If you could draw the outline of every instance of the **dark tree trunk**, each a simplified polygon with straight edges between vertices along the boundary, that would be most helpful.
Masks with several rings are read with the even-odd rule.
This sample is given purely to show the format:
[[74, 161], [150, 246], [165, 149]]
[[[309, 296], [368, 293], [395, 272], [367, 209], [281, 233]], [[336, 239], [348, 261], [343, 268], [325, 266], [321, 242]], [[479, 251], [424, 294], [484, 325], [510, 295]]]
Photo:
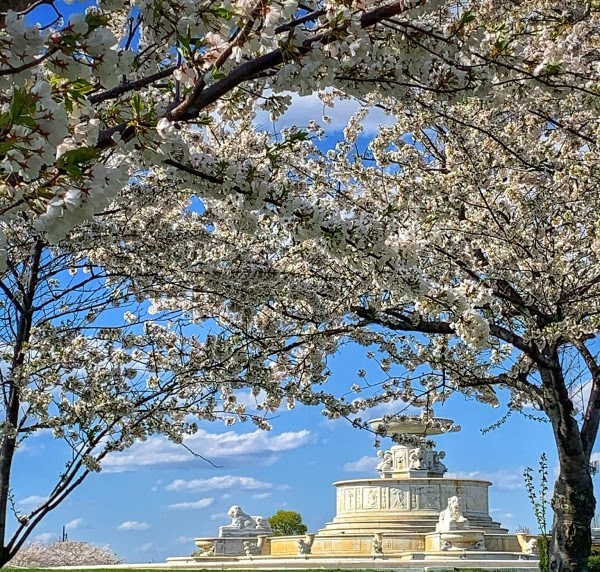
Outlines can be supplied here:
[[587, 562], [591, 548], [591, 522], [594, 516], [596, 503], [594, 495], [590, 467], [590, 452], [584, 445], [575, 413], [574, 407], [567, 390], [559, 363], [558, 356], [554, 355], [556, 366], [540, 372], [544, 385], [544, 399], [546, 412], [551, 421], [557, 448], [559, 463], [559, 476], [556, 483], [552, 500], [554, 517], [549, 548], [549, 564], [551, 572], [582, 572], [587, 570]]
[[593, 491], [593, 486], [589, 466], [573, 462], [561, 467], [560, 475], [556, 483], [552, 500], [552, 506], [554, 513], [554, 518], [549, 558], [550, 570], [558, 572], [562, 571], [575, 572], [586, 570], [591, 547], [591, 522], [594, 516], [596, 503]]
[[10, 493], [10, 479], [14, 455], [16, 448], [19, 417], [19, 409], [21, 400], [20, 389], [22, 382], [20, 377], [26, 350], [30, 337], [33, 320], [33, 308], [36, 289], [38, 282], [38, 274], [44, 245], [41, 240], [37, 240], [32, 251], [27, 283], [20, 309], [18, 308], [19, 316], [13, 350], [12, 362], [7, 378], [8, 383], [4, 390], [5, 423], [7, 428], [13, 429], [14, 433], [6, 434], [0, 441], [0, 567], [4, 566], [14, 555], [15, 549], [12, 545], [12, 541], [7, 542], [6, 533]]
[[[16, 439], [12, 437], [5, 437], [0, 446], [0, 545], [0, 567], [4, 566], [13, 555], [8, 552], [10, 552], [6, 545], [6, 525], [8, 509], [8, 501], [10, 493], [10, 476], [13, 458], [16, 446]], [[10, 424], [16, 425], [16, 420], [13, 424], [13, 420], [18, 412], [18, 399], [14, 396], [12, 397], [17, 407], [8, 412], [7, 419]]]

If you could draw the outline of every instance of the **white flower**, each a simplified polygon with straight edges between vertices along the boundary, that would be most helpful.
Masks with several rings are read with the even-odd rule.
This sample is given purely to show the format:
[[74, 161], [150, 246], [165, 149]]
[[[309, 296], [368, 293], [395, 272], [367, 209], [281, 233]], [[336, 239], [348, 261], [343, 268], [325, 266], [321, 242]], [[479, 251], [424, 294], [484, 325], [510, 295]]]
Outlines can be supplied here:
[[76, 12], [70, 16], [69, 21], [69, 25], [75, 34], [83, 35], [87, 33], [88, 29], [88, 25], [85, 19], [85, 14], [81, 12]]
[[195, 69], [187, 65], [183, 65], [174, 72], [174, 77], [185, 87], [190, 87], [194, 85], [197, 79], [197, 74]]
[[137, 316], [131, 312], [130, 311], [126, 311], [123, 316], [124, 320], [128, 323], [133, 323], [137, 321]]
[[67, 152], [79, 148], [75, 142], [72, 138], [67, 138], [57, 147], [56, 154], [57, 159]]

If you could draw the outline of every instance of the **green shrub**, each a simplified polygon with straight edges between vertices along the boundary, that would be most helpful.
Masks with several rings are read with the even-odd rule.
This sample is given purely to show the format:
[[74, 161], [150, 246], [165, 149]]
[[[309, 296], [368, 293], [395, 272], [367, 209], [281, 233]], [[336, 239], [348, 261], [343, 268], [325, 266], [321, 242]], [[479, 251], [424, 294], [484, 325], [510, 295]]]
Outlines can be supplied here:
[[539, 568], [540, 572], [549, 572], [549, 568], [548, 549], [549, 540], [546, 535], [542, 535], [538, 537], [538, 541], [539, 563]]
[[268, 518], [268, 520], [272, 527], [274, 536], [280, 536], [301, 535], [307, 533], [307, 527], [302, 521], [302, 517], [299, 512], [288, 510], [278, 510], [275, 514]]
[[600, 556], [590, 556], [588, 560], [588, 568], [589, 572], [600, 572]]

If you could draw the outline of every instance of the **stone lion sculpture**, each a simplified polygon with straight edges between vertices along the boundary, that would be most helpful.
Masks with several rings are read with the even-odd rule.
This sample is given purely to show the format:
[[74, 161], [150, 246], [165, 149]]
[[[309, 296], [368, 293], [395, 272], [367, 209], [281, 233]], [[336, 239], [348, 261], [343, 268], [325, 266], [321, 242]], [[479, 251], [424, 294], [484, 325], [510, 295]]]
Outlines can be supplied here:
[[244, 528], [255, 529], [257, 525], [256, 521], [249, 515], [244, 512], [241, 507], [237, 505], [234, 505], [229, 508], [227, 515], [233, 520], [229, 526], [244, 529]]
[[457, 496], [448, 497], [447, 508], [441, 511], [436, 529], [439, 531], [469, 528], [468, 520], [467, 520], [462, 513], [461, 506], [461, 499]]
[[527, 554], [538, 554], [538, 542], [536, 538], [532, 538], [526, 542], [524, 548], [523, 552]]
[[272, 529], [268, 519], [264, 518], [261, 516], [253, 516], [246, 514], [239, 505], [234, 505], [229, 508], [227, 514], [232, 520], [230, 524], [219, 528], [227, 533], [227, 535], [238, 534], [241, 530], [245, 533], [252, 531], [252, 535], [259, 534], [266, 534], [268, 535], [272, 533]]

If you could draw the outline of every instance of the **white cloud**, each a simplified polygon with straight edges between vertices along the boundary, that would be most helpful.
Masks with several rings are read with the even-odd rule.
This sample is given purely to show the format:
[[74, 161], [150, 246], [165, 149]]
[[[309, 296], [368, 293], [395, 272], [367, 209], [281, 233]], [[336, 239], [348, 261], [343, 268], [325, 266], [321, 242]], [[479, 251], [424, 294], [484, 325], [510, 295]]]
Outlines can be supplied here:
[[215, 513], [210, 516], [210, 519], [214, 521], [217, 520], [226, 520], [230, 518], [227, 513]]
[[229, 493], [225, 493], [220, 497], [224, 500], [230, 499], [233, 496]]
[[379, 461], [377, 457], [366, 455], [355, 461], [346, 463], [343, 467], [344, 471], [349, 472], [374, 472], [375, 468]]
[[[280, 117], [275, 123], [276, 129], [280, 129], [286, 126], [295, 125], [302, 127], [307, 125], [310, 120], [314, 120], [321, 124], [327, 132], [341, 132], [345, 128], [350, 117], [359, 109], [360, 105], [356, 100], [336, 100], [334, 108], [325, 107], [317, 95], [299, 96], [297, 94], [289, 93], [292, 98], [292, 103], [287, 112]], [[372, 136], [376, 131], [379, 124], [392, 124], [394, 120], [381, 109], [373, 109], [363, 121], [364, 133]], [[256, 122], [259, 126], [265, 129], [270, 128], [272, 124], [268, 112], [258, 112]], [[328, 124], [322, 121], [323, 114], [331, 117], [332, 121]]]
[[29, 444], [29, 443], [21, 441], [18, 445], [15, 451], [15, 454], [30, 453], [35, 449]]
[[81, 518], [77, 518], [73, 520], [64, 525], [67, 530], [72, 530], [77, 528], [81, 526], [84, 522], [85, 521]]
[[397, 399], [386, 402], [382, 402], [362, 413], [363, 417], [367, 412], [369, 420], [381, 417], [385, 415], [393, 415], [397, 414], [404, 415], [418, 415], [422, 412], [420, 409], [410, 405], [405, 401]]
[[53, 430], [48, 428], [43, 428], [45, 429], [40, 429], [28, 434], [28, 439], [43, 437], [49, 437], [53, 439], [54, 439], [53, 432]]
[[499, 490], [510, 491], [519, 489], [524, 486], [523, 467], [515, 470], [511, 470], [501, 469], [494, 472], [481, 472], [479, 471], [446, 473], [445, 478], [461, 478], [468, 479], [487, 480], [492, 482], [495, 488]]
[[256, 396], [252, 394], [251, 390], [241, 390], [235, 392], [235, 395], [239, 404], [245, 405], [248, 411], [257, 411], [256, 406], [260, 403], [264, 401], [266, 397], [266, 392], [262, 391]]
[[[284, 432], [276, 435], [260, 430], [241, 434], [231, 431], [223, 433], [210, 433], [201, 429], [195, 434], [184, 438], [184, 443], [190, 450], [201, 452], [204, 457], [210, 459], [230, 459], [238, 464], [240, 459], [254, 457], [262, 460], [269, 460], [270, 455], [297, 448], [308, 442], [311, 436], [310, 431]], [[197, 463], [198, 459], [185, 448], [162, 437], [157, 436], [136, 443], [126, 451], [114, 453], [107, 456], [102, 465], [104, 469], [110, 472], [120, 472], [146, 468], [155, 468], [159, 467], [172, 468], [172, 465]]]
[[589, 399], [593, 385], [592, 381], [590, 380], [570, 390], [570, 396], [577, 411], [581, 413], [585, 410], [586, 406], [589, 401]]
[[139, 552], [147, 552], [153, 545], [153, 544], [149, 542], [139, 546], [136, 550]]
[[260, 500], [265, 499], [271, 496], [271, 493], [265, 492], [261, 493], [257, 493], [252, 495], [251, 498], [253, 499]]
[[175, 540], [175, 542], [183, 544], [187, 544], [194, 541], [194, 537], [184, 536], [178, 536]]
[[122, 523], [116, 528], [119, 530], [131, 531], [132, 530], [144, 530], [150, 528], [148, 524], [144, 522], [134, 521], [126, 521]]
[[178, 479], [173, 481], [164, 488], [168, 491], [189, 491], [196, 492], [221, 489], [232, 489], [261, 490], [273, 488], [271, 483], [260, 481], [251, 477], [244, 477], [228, 475], [214, 477], [207, 479], [195, 479], [187, 481], [182, 479]]
[[56, 538], [56, 536], [54, 533], [46, 532], [47, 533], [42, 533], [35, 536], [32, 540], [45, 543], [48, 543]]
[[207, 507], [214, 503], [214, 498], [209, 497], [207, 498], [202, 498], [197, 501], [186, 502], [182, 502], [168, 505], [167, 509], [168, 508], [174, 510], [198, 509], [202, 509]]
[[17, 504], [24, 506], [34, 506], [39, 505], [46, 501], [48, 497], [45, 497], [37, 495], [32, 495], [30, 496], [25, 498], [17, 502]]

